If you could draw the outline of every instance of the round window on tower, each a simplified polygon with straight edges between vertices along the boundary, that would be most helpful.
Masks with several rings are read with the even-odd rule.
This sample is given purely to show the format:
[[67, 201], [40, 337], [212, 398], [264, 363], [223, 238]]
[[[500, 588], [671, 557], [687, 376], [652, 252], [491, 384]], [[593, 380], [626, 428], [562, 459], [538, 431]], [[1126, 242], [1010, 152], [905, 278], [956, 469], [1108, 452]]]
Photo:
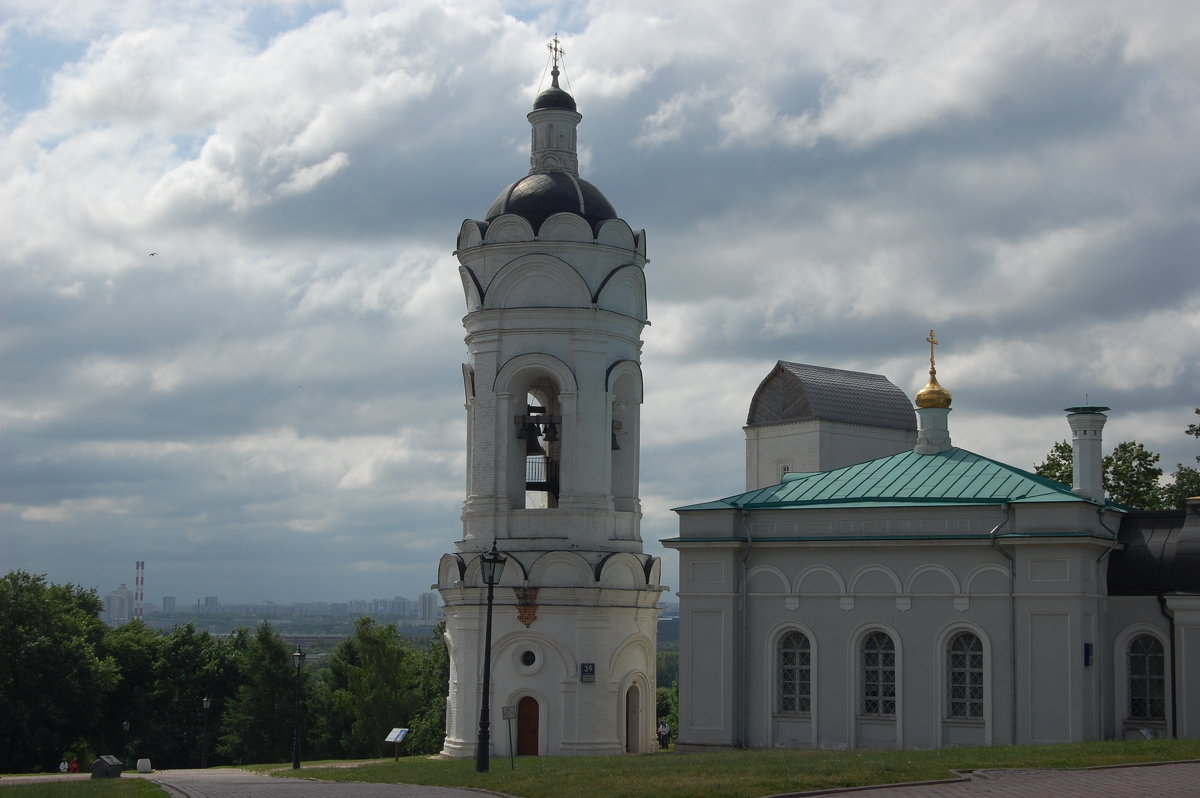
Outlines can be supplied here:
[[531, 643], [526, 643], [518, 646], [513, 650], [512, 658], [514, 670], [523, 675], [531, 675], [540, 671], [543, 664], [543, 653], [538, 645]]

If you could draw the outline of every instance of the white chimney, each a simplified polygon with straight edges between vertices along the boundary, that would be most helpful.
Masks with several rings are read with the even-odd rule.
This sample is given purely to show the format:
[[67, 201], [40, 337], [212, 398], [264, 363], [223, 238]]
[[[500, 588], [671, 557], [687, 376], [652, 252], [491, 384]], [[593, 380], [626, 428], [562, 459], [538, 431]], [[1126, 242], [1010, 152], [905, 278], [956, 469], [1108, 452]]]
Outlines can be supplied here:
[[1105, 500], [1103, 480], [1102, 430], [1107, 419], [1104, 412], [1111, 408], [1096, 406], [1079, 406], [1065, 409], [1069, 414], [1067, 418], [1072, 431], [1072, 493], [1102, 504]]

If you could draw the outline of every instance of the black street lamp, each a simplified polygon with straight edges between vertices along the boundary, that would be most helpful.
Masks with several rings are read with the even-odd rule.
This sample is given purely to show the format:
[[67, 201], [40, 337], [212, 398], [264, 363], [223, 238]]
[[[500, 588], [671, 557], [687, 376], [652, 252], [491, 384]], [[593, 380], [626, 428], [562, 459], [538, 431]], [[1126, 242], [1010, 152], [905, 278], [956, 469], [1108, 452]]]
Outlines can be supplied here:
[[487, 585], [487, 605], [482, 693], [476, 763], [476, 771], [481, 773], [489, 771], [490, 683], [490, 676], [493, 602], [495, 584], [500, 581], [507, 558], [498, 551], [494, 540], [491, 550], [480, 557], [482, 578]]
[[123, 735], [123, 747], [122, 755], [127, 763], [129, 758], [128, 739], [128, 734], [130, 727], [130, 722], [127, 720], [122, 723]]
[[202, 747], [201, 768], [208, 768], [208, 717], [211, 704], [211, 699], [207, 696], [202, 699], [203, 713], [203, 728]]
[[293, 747], [293, 763], [292, 768], [296, 770], [300, 769], [300, 727], [301, 669], [305, 658], [305, 654], [298, 643], [296, 651], [292, 655], [295, 666], [295, 705]]

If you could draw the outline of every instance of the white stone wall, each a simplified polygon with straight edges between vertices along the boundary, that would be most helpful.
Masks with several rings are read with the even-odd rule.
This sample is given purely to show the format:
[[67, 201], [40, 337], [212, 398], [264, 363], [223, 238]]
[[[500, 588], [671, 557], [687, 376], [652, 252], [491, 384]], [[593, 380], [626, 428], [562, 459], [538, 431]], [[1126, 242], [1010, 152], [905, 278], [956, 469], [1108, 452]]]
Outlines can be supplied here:
[[[986, 536], [1003, 518], [998, 507], [943, 507], [751, 512], [747, 518], [753, 543], [747, 548], [745, 526], [736, 510], [681, 512], [680, 540], [666, 543], [680, 552], [681, 654], [681, 747], [717, 746], [850, 748], [873, 747], [937, 748], [945, 745], [1077, 741], [1111, 737], [1113, 679], [1105, 600], [1095, 573], [1109, 544], [1097, 537], [1054, 538], [1038, 536], [1079, 518], [1073, 509], [1023, 504], [1015, 509], [1005, 530], [1028, 536], [1003, 539], [1004, 550], [1013, 555], [1014, 595], [1010, 598], [1010, 562]], [[978, 635], [985, 650], [985, 716], [978, 721], [946, 719], [946, 643], [960, 629]], [[865, 634], [884, 630], [896, 643], [897, 708], [893, 719], [862, 717], [859, 647]], [[776, 712], [776, 643], [789, 629], [803, 632], [812, 644], [812, 707], [808, 713]], [[1092, 646], [1092, 662], [1084, 663], [1084, 643]], [[1088, 522], [1098, 531], [1094, 509]]]
[[746, 491], [780, 483], [783, 469], [791, 472], [811, 472], [832, 470], [912, 449], [916, 442], [916, 432], [878, 427], [872, 427], [815, 419], [808, 421], [776, 425], [744, 427], [746, 438]]

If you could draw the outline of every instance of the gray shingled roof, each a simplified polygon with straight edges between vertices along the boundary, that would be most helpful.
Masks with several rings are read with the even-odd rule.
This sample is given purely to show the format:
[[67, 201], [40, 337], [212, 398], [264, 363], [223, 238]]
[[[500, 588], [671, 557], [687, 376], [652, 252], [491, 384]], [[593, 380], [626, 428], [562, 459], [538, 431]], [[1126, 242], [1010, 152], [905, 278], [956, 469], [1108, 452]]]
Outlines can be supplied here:
[[779, 361], [773, 370], [760, 384], [752, 400], [747, 420], [747, 426], [778, 424], [812, 420], [826, 420], [862, 425], [916, 431], [914, 404], [903, 391], [882, 375], [836, 369], [784, 361]]

